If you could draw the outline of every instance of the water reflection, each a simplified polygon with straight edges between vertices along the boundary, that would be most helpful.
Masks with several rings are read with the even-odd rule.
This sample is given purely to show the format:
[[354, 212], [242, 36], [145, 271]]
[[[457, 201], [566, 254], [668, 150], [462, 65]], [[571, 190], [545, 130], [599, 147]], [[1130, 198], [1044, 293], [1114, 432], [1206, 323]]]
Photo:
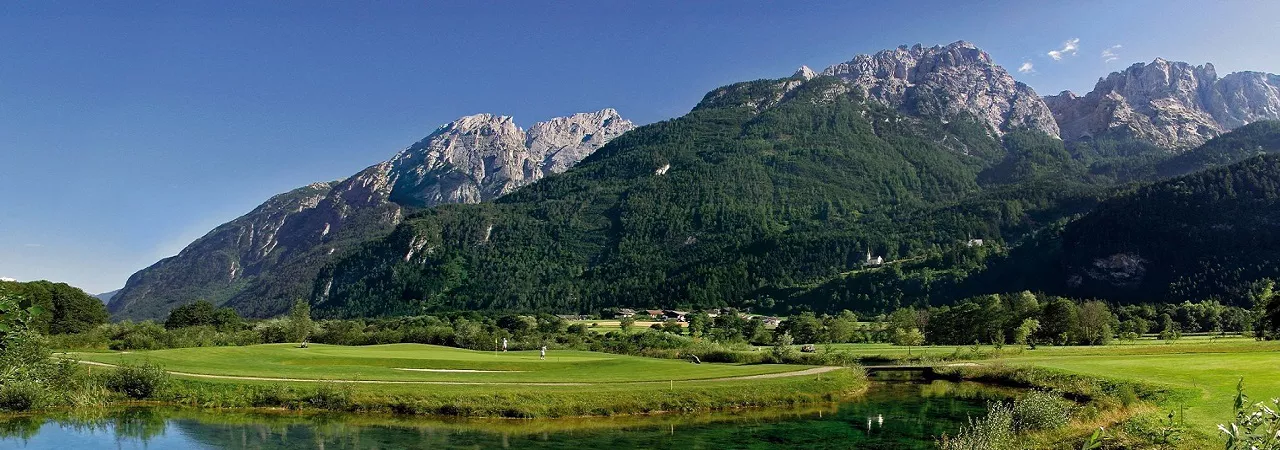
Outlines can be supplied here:
[[65, 450], [69, 448], [176, 449], [232, 448], [239, 449], [312, 449], [543, 448], [569, 449], [692, 448], [874, 448], [897, 449], [931, 448], [937, 434], [953, 432], [971, 416], [983, 414], [987, 400], [1007, 397], [1013, 392], [979, 384], [939, 382], [877, 383], [858, 401], [798, 410], [749, 410], [732, 413], [609, 418], [536, 420], [461, 420], [355, 415], [303, 415], [287, 413], [208, 411], [161, 408], [135, 408], [0, 419], [0, 448], [51, 449]]

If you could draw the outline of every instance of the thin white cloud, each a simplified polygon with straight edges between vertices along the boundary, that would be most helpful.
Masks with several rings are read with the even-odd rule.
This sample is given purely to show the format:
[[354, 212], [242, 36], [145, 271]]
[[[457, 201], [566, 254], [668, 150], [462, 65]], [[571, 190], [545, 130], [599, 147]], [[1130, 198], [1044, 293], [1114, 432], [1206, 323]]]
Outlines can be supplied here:
[[1058, 50], [1053, 50], [1046, 53], [1054, 60], [1061, 60], [1066, 55], [1076, 55], [1080, 38], [1073, 38], [1064, 42], [1063, 47]]
[[35, 243], [27, 243], [29, 244], [24, 244], [24, 247], [32, 248], [36, 248], [43, 247], [43, 244]]
[[1033, 63], [1029, 61], [1026, 61], [1016, 70], [1020, 73], [1031, 73], [1035, 72]]
[[1104, 60], [1104, 62], [1109, 62], [1114, 61], [1119, 59], [1119, 55], [1116, 53], [1122, 46], [1118, 44], [1110, 47], [1102, 51], [1101, 56]]

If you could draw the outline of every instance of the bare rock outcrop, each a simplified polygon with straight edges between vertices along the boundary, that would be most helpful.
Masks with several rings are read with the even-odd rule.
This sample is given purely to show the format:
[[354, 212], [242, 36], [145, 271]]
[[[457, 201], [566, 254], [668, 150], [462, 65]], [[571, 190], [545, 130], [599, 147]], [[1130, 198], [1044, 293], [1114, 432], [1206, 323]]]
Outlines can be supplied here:
[[1045, 99], [1060, 127], [1062, 138], [1071, 141], [1106, 135], [1118, 135], [1147, 141], [1159, 146], [1176, 150], [1191, 148], [1234, 128], [1259, 120], [1280, 119], [1280, 76], [1256, 72], [1238, 72], [1219, 78], [1212, 63], [1198, 66], [1158, 58], [1150, 63], [1138, 63], [1099, 80], [1092, 91], [1081, 97], [1069, 91]]
[[821, 75], [839, 77], [862, 92], [869, 98], [911, 114], [939, 116], [944, 119], [967, 115], [984, 122], [997, 134], [1016, 128], [1035, 128], [1055, 137], [1059, 135], [1058, 125], [1048, 107], [1032, 88], [1016, 80], [1002, 67], [994, 63], [989, 55], [971, 43], [960, 41], [944, 46], [924, 47], [918, 44], [911, 47], [903, 46], [869, 55], [858, 55], [849, 61], [828, 67]]

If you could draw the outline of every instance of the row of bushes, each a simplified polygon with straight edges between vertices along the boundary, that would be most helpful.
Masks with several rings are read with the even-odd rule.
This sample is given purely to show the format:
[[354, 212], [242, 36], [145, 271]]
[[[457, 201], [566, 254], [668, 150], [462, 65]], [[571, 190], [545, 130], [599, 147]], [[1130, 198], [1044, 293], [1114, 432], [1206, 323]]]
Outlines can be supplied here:
[[169, 374], [154, 364], [125, 365], [112, 369], [93, 370], [69, 360], [60, 359], [48, 362], [50, 374], [42, 380], [12, 380], [0, 385], [0, 411], [19, 412], [54, 407], [98, 407], [122, 400], [142, 400], [152, 398], [169, 384]]

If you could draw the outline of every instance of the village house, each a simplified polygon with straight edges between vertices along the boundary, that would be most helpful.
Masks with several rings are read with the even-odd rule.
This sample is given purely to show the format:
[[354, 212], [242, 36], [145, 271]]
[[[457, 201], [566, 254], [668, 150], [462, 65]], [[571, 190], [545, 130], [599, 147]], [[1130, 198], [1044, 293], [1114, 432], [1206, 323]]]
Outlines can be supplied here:
[[615, 314], [615, 318], [624, 318], [631, 317], [635, 316], [636, 312], [635, 310], [627, 308], [623, 308], [618, 310]]

